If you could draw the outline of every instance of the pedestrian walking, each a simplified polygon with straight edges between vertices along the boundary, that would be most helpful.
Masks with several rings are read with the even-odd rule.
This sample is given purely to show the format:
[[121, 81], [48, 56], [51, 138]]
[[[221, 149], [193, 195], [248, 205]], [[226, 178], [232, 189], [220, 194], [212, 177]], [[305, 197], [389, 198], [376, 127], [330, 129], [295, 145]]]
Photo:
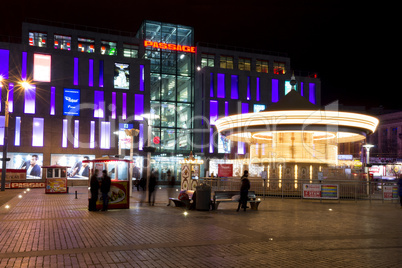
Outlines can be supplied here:
[[111, 184], [111, 179], [108, 175], [106, 170], [103, 170], [102, 172], [103, 174], [101, 184], [101, 191], [102, 195], [103, 205], [102, 211], [107, 211], [108, 207], [108, 198], [109, 200], [108, 194], [110, 190]]
[[155, 194], [157, 181], [156, 180], [156, 176], [154, 172], [152, 172], [150, 178], [148, 186], [148, 201], [149, 205], [154, 206], [155, 200]]
[[91, 197], [89, 201], [89, 211], [97, 211], [96, 207], [96, 203], [98, 199], [99, 186], [98, 175], [99, 171], [95, 169], [94, 174], [91, 176], [90, 181], [90, 187]]
[[250, 182], [248, 178], [248, 172], [249, 171], [245, 170], [243, 175], [241, 178], [240, 196], [237, 212], [242, 208], [246, 211], [248, 198], [248, 191], [250, 188]]

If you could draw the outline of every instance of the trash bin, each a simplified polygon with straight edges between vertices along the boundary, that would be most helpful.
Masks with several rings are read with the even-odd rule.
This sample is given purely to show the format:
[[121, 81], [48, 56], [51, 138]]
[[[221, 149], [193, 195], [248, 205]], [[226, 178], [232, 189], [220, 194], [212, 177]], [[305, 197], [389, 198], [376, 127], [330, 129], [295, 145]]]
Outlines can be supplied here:
[[203, 210], [208, 211], [210, 210], [211, 194], [211, 188], [210, 186], [205, 184], [201, 184], [201, 185], [196, 187], [196, 209], [199, 210]]

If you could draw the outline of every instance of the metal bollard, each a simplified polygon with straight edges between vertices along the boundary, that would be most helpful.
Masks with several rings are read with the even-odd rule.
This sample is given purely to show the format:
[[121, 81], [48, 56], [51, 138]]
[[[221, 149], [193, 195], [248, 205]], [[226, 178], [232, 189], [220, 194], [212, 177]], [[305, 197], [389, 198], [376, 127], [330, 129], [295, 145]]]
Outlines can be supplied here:
[[77, 191], [75, 191], [75, 199], [77, 199]]

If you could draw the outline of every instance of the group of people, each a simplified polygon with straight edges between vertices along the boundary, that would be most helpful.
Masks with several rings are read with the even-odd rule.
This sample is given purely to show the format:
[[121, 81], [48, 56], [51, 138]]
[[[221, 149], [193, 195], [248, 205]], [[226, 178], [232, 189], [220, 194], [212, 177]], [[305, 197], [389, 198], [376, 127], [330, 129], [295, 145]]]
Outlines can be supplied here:
[[90, 186], [91, 198], [89, 201], [89, 211], [97, 211], [96, 204], [96, 203], [98, 199], [99, 188], [101, 193], [103, 202], [102, 211], [107, 211], [109, 198], [108, 194], [110, 190], [111, 186], [111, 178], [112, 177], [108, 176], [106, 169], [102, 171], [102, 176], [100, 184], [98, 178], [99, 170], [95, 170], [93, 175], [91, 176], [90, 181]]

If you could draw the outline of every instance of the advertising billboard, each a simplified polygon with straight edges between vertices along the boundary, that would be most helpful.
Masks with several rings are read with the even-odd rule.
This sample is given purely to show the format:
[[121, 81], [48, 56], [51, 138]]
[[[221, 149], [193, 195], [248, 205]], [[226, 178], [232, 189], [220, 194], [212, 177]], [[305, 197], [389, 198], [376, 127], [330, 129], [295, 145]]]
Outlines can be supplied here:
[[114, 88], [121, 89], [129, 89], [130, 72], [129, 68], [129, 64], [115, 63], [114, 76]]
[[71, 89], [66, 88], [64, 89], [63, 104], [63, 115], [78, 116], [80, 115], [80, 90], [78, 89]]

